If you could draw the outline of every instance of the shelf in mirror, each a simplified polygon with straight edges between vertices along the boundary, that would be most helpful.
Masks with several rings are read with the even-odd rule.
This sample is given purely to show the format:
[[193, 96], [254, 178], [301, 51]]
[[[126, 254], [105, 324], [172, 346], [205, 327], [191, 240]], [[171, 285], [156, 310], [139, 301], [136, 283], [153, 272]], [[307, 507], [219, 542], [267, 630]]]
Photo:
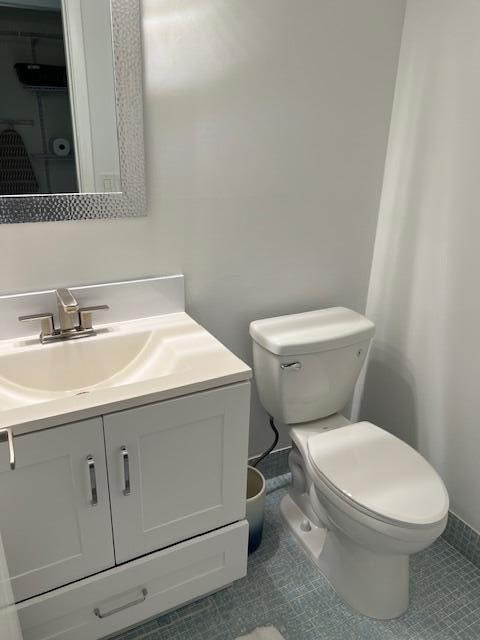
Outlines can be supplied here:
[[34, 93], [63, 94], [68, 94], [68, 87], [64, 86], [43, 86], [23, 85], [25, 89], [29, 91]]
[[33, 159], [54, 160], [67, 160], [72, 161], [75, 159], [73, 154], [70, 154], [66, 156], [59, 156], [54, 154], [46, 153], [34, 153], [29, 156]]

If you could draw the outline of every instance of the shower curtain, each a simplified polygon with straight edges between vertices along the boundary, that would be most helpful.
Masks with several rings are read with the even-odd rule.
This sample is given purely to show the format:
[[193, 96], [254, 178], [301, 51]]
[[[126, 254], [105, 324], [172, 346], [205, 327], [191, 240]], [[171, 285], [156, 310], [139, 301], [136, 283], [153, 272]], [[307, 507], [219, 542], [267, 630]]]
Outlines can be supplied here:
[[446, 482], [453, 511], [473, 528], [480, 530], [480, 419], [480, 0], [408, 0], [406, 14], [367, 308], [367, 315], [376, 322], [377, 331], [363, 387], [363, 401], [355, 403], [359, 417], [377, 423], [417, 448], [434, 466]]
[[22, 637], [15, 608], [13, 604], [13, 596], [10, 584], [7, 566], [2, 541], [0, 536], [0, 636], [1, 640], [21, 640]]

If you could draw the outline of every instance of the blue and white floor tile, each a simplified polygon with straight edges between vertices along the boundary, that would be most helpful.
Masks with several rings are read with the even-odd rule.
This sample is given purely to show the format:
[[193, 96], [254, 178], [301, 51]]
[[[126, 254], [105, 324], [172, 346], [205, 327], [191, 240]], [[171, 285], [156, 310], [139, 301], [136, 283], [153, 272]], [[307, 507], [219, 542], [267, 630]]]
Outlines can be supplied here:
[[361, 616], [342, 603], [327, 582], [305, 555], [283, 526], [279, 514], [278, 504], [285, 491], [286, 476], [269, 481], [264, 539], [259, 549], [250, 557], [248, 576], [225, 590], [117, 636], [114, 640], [233, 640], [259, 626], [274, 625], [287, 640], [480, 640], [480, 570], [441, 538], [432, 547], [411, 559], [411, 606], [405, 615], [396, 620], [384, 622], [372, 620]]

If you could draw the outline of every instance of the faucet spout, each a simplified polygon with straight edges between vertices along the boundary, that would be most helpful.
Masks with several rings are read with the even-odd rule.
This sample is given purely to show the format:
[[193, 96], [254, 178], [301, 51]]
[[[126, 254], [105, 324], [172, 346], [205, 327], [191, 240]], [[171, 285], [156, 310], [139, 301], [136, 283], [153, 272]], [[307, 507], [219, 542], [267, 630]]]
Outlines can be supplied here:
[[75, 314], [77, 314], [79, 310], [79, 304], [68, 288], [61, 288], [56, 290], [60, 329], [61, 333], [74, 331], [77, 327], [75, 322], [76, 318]]
[[79, 306], [77, 301], [69, 289], [65, 288], [56, 289], [57, 303], [62, 306], [66, 313], [74, 313], [78, 312]]

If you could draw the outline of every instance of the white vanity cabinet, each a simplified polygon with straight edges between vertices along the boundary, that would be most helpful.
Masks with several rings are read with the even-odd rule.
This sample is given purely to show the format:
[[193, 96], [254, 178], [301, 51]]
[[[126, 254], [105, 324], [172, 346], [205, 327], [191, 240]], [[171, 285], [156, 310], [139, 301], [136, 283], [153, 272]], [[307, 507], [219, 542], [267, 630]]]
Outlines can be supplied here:
[[15, 598], [17, 602], [83, 577], [103, 570], [115, 564], [114, 559], [104, 443], [101, 417], [43, 431], [38, 431], [16, 438], [14, 443], [16, 459], [15, 470], [10, 469], [8, 445], [5, 441], [0, 444], [0, 526]]
[[7, 443], [0, 443], [0, 526], [25, 640], [96, 640], [221, 587], [246, 574], [248, 526], [245, 519], [245, 502], [250, 383], [246, 381], [105, 415], [72, 424], [37, 431], [14, 438], [16, 468], [10, 469]]

